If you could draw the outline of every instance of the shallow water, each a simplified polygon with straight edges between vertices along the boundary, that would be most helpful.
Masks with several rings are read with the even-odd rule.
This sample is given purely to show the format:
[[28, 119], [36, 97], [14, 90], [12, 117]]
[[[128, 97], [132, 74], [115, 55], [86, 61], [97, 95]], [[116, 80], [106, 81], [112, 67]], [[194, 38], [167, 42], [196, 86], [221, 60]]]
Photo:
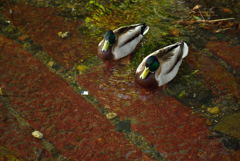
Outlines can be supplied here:
[[[0, 32], [1, 62], [0, 70], [1, 76], [0, 86], [2, 95], [1, 108], [1, 151], [0, 156], [6, 160], [14, 159], [25, 160], [48, 160], [55, 158], [73, 160], [197, 160], [239, 160], [240, 156], [239, 150], [240, 128], [238, 124], [239, 118], [239, 78], [240, 74], [239, 51], [239, 3], [235, 1], [162, 1], [129, 0], [104, 2], [100, 1], [39, 1], [13, 1], [0, 2], [0, 9], [2, 16], [0, 20], [1, 28]], [[135, 70], [144, 57], [158, 49], [176, 42], [183, 38], [189, 47], [189, 53], [183, 62], [176, 77], [165, 86], [154, 89], [143, 89], [135, 82]], [[141, 22], [145, 22], [151, 28], [133, 53], [128, 57], [115, 61], [103, 61], [97, 57], [96, 49], [98, 44], [107, 30]], [[232, 20], [199, 23], [194, 21], [202, 17], [207, 20], [236, 18]], [[37, 130], [45, 136], [41, 139], [36, 139], [30, 133]], [[198, 4], [201, 8], [190, 16], [189, 12]], [[109, 120], [108, 113], [116, 113], [117, 117]], [[68, 33], [66, 38], [61, 38], [59, 32]], [[88, 91], [89, 95], [81, 95], [82, 91]]]

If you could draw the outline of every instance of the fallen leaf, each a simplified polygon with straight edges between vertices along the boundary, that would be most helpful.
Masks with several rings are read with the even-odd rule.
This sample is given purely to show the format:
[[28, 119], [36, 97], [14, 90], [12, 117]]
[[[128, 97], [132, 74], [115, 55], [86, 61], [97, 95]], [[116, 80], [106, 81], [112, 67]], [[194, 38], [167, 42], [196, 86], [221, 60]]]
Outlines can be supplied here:
[[49, 61], [48, 63], [49, 64], [47, 65], [52, 67], [54, 63], [53, 61]]
[[118, 115], [115, 113], [109, 113], [106, 115], [107, 119], [112, 119], [116, 117]]
[[232, 9], [223, 8], [223, 12], [230, 12], [231, 10]]
[[226, 26], [231, 27], [235, 25], [235, 23], [233, 22], [227, 22]]
[[169, 29], [169, 32], [170, 34], [175, 36], [179, 36], [179, 29], [177, 28], [173, 28], [175, 29]]
[[174, 34], [172, 35], [178, 36], [179, 34], [179, 29], [175, 28], [177, 29], [174, 29], [172, 33]]
[[232, 28], [224, 28], [223, 31], [231, 29]]
[[103, 108], [107, 109], [111, 109], [109, 105], [107, 105]]
[[227, 21], [221, 21], [219, 25], [221, 26], [225, 26], [223, 25], [227, 24]]
[[213, 30], [213, 33], [217, 33], [227, 30], [232, 29], [230, 28], [223, 28], [225, 29], [221, 29]]
[[183, 98], [181, 97], [185, 96], [185, 90], [183, 90], [178, 96], [178, 98]]
[[17, 38], [20, 40], [23, 41], [28, 37], [25, 35]]
[[70, 34], [69, 32], [62, 33], [64, 32], [58, 32], [58, 36], [62, 38], [65, 38], [71, 35]]
[[203, 28], [209, 30], [213, 28], [205, 25], [204, 24]]
[[192, 9], [194, 10], [198, 10], [201, 6], [202, 5], [197, 5]]
[[193, 14], [193, 18], [197, 20], [201, 20], [202, 19], [198, 17], [194, 15]]
[[194, 74], [198, 72], [200, 70], [196, 70], [191, 74]]
[[77, 68], [80, 72], [83, 71], [88, 68], [87, 66], [83, 65], [78, 65]]
[[212, 114], [218, 114], [220, 111], [218, 107], [212, 107], [214, 108], [209, 108], [206, 110]]
[[218, 33], [224, 30], [222, 29], [216, 29], [218, 30], [213, 30], [213, 33]]

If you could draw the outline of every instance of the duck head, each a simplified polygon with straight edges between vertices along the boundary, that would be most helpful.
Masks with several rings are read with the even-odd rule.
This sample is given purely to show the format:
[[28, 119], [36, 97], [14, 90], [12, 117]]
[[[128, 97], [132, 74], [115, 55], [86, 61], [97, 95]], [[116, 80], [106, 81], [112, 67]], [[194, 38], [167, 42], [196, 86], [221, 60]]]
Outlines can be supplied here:
[[158, 60], [155, 56], [150, 56], [146, 61], [146, 62], [144, 70], [140, 76], [140, 79], [145, 79], [147, 76], [149, 72], [153, 73], [159, 68], [160, 64]]
[[108, 50], [109, 46], [112, 46], [114, 44], [115, 40], [115, 35], [112, 30], [108, 30], [104, 36], [104, 44], [102, 48], [102, 52], [106, 52]]

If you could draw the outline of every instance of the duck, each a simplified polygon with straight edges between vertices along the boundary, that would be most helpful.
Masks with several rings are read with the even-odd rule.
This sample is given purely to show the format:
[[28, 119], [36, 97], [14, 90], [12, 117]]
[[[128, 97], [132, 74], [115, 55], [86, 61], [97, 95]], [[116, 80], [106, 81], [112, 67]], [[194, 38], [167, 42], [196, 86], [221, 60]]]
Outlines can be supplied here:
[[160, 49], [150, 54], [144, 58], [138, 67], [136, 71], [136, 81], [141, 87], [146, 88], [156, 88], [160, 86], [162, 86], [169, 82], [177, 75], [178, 71], [184, 57], [185, 58], [188, 54], [188, 45], [183, 41], [185, 40], [182, 40], [178, 42]]
[[143, 34], [144, 35], [148, 32], [149, 28], [145, 23], [138, 23], [140, 24], [135, 24], [123, 27], [118, 28], [113, 31], [112, 30], [108, 30], [105, 34], [103, 39], [98, 45], [97, 52], [99, 57], [104, 60], [117, 60], [122, 58], [131, 54], [139, 43], [143, 38]]

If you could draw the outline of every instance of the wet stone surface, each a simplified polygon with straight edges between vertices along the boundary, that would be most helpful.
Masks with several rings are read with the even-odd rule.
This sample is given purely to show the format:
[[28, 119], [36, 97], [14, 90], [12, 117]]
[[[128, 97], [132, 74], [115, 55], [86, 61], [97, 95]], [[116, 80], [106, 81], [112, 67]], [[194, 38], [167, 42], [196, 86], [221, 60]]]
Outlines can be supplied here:
[[[31, 1], [25, 0], [21, 2], [13, 1], [0, 2], [0, 64], [0, 125], [0, 158], [6, 160], [101, 160], [239, 160], [240, 156], [239, 147], [239, 99], [240, 67], [239, 63], [240, 53], [239, 42], [240, 34], [238, 2], [224, 0], [220, 2], [206, 1], [151, 1], [141, 0], [128, 2], [128, 0], [103, 2], [104, 1], [84, 1], [78, 2], [68, 1]], [[176, 77], [165, 86], [151, 90], [140, 88], [135, 81], [135, 70], [144, 57], [158, 49], [176, 42], [182, 39], [189, 45], [189, 54], [183, 61]], [[103, 61], [97, 57], [96, 49], [99, 42], [107, 30], [140, 22], [144, 22], [151, 27], [149, 31], [133, 53], [129, 56], [117, 61]], [[200, 9], [205, 19], [235, 18], [235, 20], [198, 23], [190, 23], [194, 18], [189, 16], [189, 12], [197, 5], [203, 5]], [[31, 134], [35, 131], [40, 131], [43, 137], [35, 138]], [[199, 11], [194, 10], [195, 22], [200, 16]], [[181, 27], [180, 21], [185, 22]]]
[[227, 135], [232, 136], [240, 140], [239, 129], [240, 131], [239, 123], [240, 117], [239, 112], [237, 113], [231, 114], [224, 116], [220, 122], [214, 127], [214, 131], [215, 130], [219, 132], [222, 132]]

